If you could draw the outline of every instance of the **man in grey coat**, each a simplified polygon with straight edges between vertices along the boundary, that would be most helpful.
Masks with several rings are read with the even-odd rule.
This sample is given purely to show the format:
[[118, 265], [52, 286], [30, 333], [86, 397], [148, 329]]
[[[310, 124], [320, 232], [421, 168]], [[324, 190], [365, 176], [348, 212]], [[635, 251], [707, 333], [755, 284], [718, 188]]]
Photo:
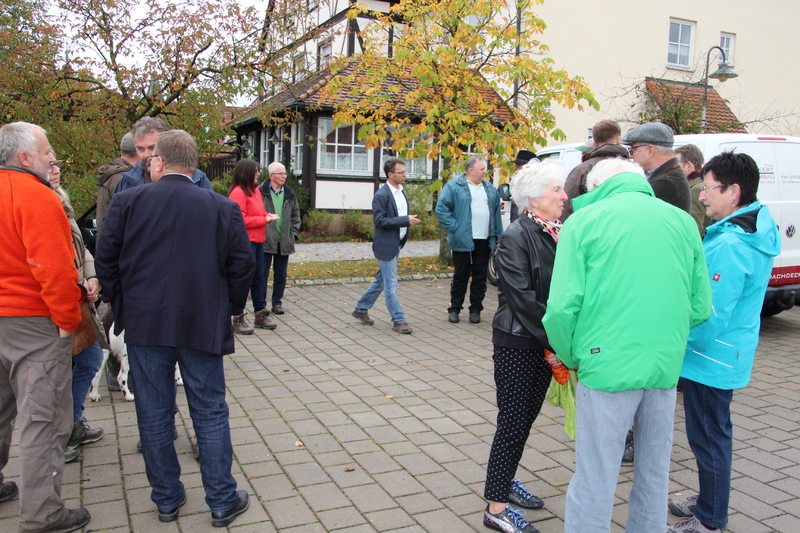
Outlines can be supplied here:
[[289, 255], [295, 252], [295, 243], [301, 227], [301, 219], [298, 200], [292, 189], [285, 185], [287, 174], [285, 166], [277, 162], [273, 162], [268, 166], [269, 180], [261, 185], [260, 189], [265, 209], [269, 213], [276, 214], [280, 217], [274, 223], [266, 225], [266, 239], [264, 243], [265, 263], [264, 267], [265, 287], [271, 266], [274, 270], [271, 312], [279, 316], [285, 314], [285, 310], [282, 305], [282, 300], [285, 290], [288, 267]]
[[368, 316], [368, 311], [374, 304], [381, 292], [385, 292], [386, 305], [393, 322], [393, 330], [402, 334], [411, 334], [413, 330], [406, 322], [403, 310], [396, 295], [398, 287], [397, 262], [400, 250], [405, 244], [408, 234], [408, 227], [419, 224], [420, 220], [414, 215], [408, 214], [408, 201], [402, 186], [406, 178], [405, 164], [401, 159], [392, 158], [385, 161], [384, 168], [388, 182], [380, 188], [373, 198], [372, 206], [375, 231], [373, 242], [373, 251], [379, 262], [379, 268], [374, 281], [357, 303], [352, 315], [366, 325], [373, 325], [374, 321]]

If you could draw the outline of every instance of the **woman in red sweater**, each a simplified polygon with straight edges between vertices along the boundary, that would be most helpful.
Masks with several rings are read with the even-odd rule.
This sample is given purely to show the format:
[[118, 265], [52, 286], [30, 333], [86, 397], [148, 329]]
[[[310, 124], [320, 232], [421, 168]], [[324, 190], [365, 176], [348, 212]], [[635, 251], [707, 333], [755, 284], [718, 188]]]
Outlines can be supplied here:
[[[265, 260], [263, 246], [266, 235], [266, 225], [278, 219], [277, 215], [268, 213], [264, 208], [261, 193], [257, 187], [260, 168], [256, 161], [249, 159], [243, 159], [235, 165], [232, 177], [229, 198], [237, 203], [240, 207], [248, 235], [256, 261], [256, 271], [252, 282], [251, 293], [255, 314], [254, 327], [273, 330], [278, 326], [269, 320], [268, 316], [269, 312], [266, 308], [266, 279], [264, 270]], [[249, 324], [244, 314], [244, 308], [233, 308], [233, 327], [236, 334], [251, 334], [255, 331]]]

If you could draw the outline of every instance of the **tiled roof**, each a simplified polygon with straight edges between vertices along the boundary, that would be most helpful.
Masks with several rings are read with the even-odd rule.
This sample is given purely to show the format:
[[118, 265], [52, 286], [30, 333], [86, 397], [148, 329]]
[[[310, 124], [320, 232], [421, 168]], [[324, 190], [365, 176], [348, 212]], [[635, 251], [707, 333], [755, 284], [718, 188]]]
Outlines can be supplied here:
[[[695, 116], [699, 127], [702, 114], [702, 103], [704, 88], [703, 84], [692, 84], [662, 79], [646, 78], [645, 84], [647, 90], [658, 103], [663, 106], [675, 105], [678, 101]], [[728, 106], [726, 102], [713, 87], [708, 85], [706, 113], [706, 133], [718, 133], [722, 132], [735, 133], [747, 133], [746, 129]]]
[[[320, 90], [336, 76], [356, 73], [359, 66], [358, 61], [352, 61], [344, 69], [337, 72], [326, 70], [297, 82], [276, 95], [254, 103], [245, 112], [228, 123], [232, 126], [240, 125], [257, 119], [260, 113], [296, 107], [318, 106], [324, 109], [334, 109], [337, 104], [360, 99], [366, 96], [365, 92], [359, 88], [354, 81], [350, 81], [336, 95], [329, 95], [323, 100]], [[507, 122], [513, 120], [513, 112], [503, 101], [496, 91], [487, 83], [477, 89], [485, 101], [495, 105], [494, 118], [499, 122]], [[404, 76], [402, 80], [388, 76], [382, 85], [385, 92], [390, 87], [399, 87], [395, 101], [403, 101], [405, 97], [419, 88], [418, 82], [409, 76]], [[420, 115], [425, 111], [417, 105], [410, 105], [400, 111], [413, 115]]]

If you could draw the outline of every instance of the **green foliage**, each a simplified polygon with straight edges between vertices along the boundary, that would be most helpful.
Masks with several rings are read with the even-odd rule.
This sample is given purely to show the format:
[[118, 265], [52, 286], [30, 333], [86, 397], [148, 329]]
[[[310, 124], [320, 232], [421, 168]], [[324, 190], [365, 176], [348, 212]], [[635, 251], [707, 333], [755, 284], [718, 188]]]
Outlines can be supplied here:
[[436, 216], [433, 210], [433, 196], [426, 181], [421, 181], [415, 183], [407, 182], [404, 188], [409, 204], [409, 213], [417, 216], [421, 220], [420, 224], [410, 228], [409, 238], [416, 240], [434, 240], [440, 238], [440, 225]]
[[77, 174], [66, 169], [62, 173], [62, 180], [61, 185], [67, 192], [70, 198], [70, 202], [75, 212], [76, 218], [78, 218], [96, 202], [97, 188], [96, 176], [89, 174]]
[[350, 210], [343, 211], [342, 220], [343, 233], [355, 239], [364, 239], [371, 240], [374, 236], [374, 228], [372, 222], [372, 217], [368, 215], [364, 215], [360, 210]]
[[322, 237], [332, 235], [333, 214], [326, 211], [314, 210], [310, 210], [304, 219], [304, 225], [308, 234], [313, 237]]
[[229, 193], [230, 185], [232, 177], [231, 173], [227, 173], [220, 179], [212, 180], [211, 184], [214, 191], [228, 198]]

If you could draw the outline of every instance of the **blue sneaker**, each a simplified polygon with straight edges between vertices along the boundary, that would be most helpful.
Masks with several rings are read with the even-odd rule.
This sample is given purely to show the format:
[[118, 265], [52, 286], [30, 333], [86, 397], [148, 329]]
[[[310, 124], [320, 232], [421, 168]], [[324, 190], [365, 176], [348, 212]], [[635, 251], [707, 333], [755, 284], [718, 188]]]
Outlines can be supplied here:
[[537, 510], [544, 507], [544, 502], [536, 496], [529, 493], [526, 488], [522, 485], [519, 479], [518, 479], [513, 482], [508, 499], [510, 504], [511, 503], [527, 509]]
[[507, 505], [504, 511], [496, 515], [490, 513], [488, 504], [484, 514], [483, 522], [484, 526], [505, 533], [541, 533], [533, 525], [527, 522], [522, 518], [525, 514], [525, 511], [518, 511]]

